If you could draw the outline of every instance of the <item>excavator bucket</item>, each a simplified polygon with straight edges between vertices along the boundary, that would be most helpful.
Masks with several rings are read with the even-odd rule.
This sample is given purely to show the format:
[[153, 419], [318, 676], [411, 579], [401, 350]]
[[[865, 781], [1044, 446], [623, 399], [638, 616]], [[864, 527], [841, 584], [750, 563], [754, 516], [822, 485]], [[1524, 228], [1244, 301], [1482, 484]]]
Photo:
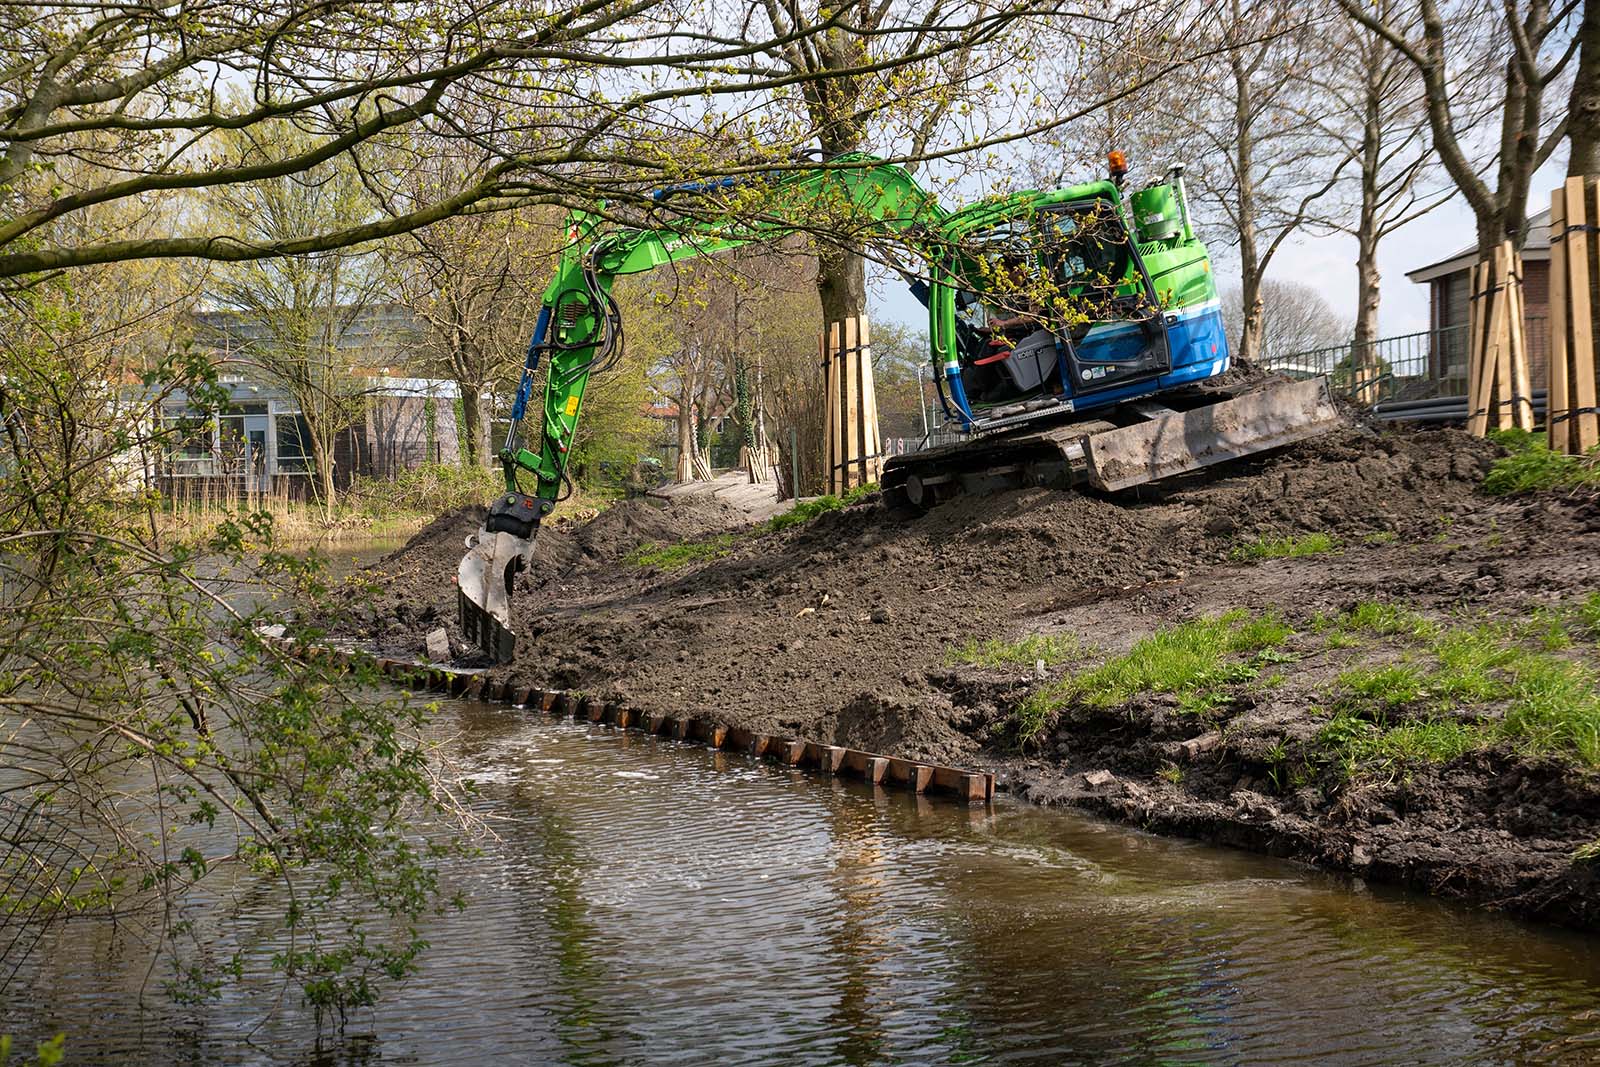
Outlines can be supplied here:
[[1087, 483], [1101, 490], [1116, 491], [1272, 449], [1321, 435], [1337, 427], [1342, 421], [1329, 392], [1327, 378], [1321, 377], [1303, 381], [1275, 383], [1231, 399], [1186, 411], [1177, 411], [1150, 405], [1145, 412], [1149, 420], [1085, 437], [1083, 442]]
[[459, 622], [465, 638], [498, 665], [513, 661], [514, 635], [511, 628], [510, 601], [516, 577], [532, 558], [537, 530], [537, 503], [532, 499], [510, 493], [492, 505], [483, 527], [465, 541], [468, 550], [459, 565], [457, 578]]

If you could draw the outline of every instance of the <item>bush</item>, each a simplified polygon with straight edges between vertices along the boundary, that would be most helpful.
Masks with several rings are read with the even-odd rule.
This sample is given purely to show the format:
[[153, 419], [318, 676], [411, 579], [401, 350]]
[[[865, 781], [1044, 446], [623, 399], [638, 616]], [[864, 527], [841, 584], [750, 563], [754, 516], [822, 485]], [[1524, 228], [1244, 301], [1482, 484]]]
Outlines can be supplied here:
[[463, 506], [486, 503], [504, 489], [503, 474], [497, 469], [449, 464], [426, 464], [392, 479], [361, 477], [352, 482], [348, 498], [363, 511], [374, 517], [386, 517], [401, 514], [439, 515]]
[[1592, 450], [1587, 456], [1575, 456], [1551, 451], [1542, 435], [1520, 430], [1507, 430], [1491, 433], [1490, 438], [1506, 449], [1508, 454], [1495, 461], [1483, 482], [1484, 491], [1492, 495], [1518, 495], [1532, 492], [1587, 487], [1600, 487], [1600, 450]]

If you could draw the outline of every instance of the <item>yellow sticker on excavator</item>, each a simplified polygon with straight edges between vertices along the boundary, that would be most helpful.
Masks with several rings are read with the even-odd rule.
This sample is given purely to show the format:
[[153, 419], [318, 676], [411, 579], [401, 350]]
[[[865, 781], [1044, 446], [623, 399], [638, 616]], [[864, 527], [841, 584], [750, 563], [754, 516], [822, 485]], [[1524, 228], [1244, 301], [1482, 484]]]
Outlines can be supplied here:
[[576, 416], [579, 406], [579, 398], [575, 395], [568, 397], [564, 413], [568, 416]]

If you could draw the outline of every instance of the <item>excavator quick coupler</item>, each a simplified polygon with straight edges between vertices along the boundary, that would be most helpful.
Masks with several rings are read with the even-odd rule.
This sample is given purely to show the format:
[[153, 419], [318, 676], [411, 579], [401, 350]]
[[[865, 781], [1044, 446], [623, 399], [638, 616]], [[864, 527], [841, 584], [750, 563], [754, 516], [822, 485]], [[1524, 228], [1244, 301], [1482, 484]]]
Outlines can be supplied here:
[[491, 505], [482, 528], [466, 540], [467, 552], [459, 565], [457, 578], [459, 620], [465, 639], [482, 650], [493, 663], [504, 664], [512, 661], [514, 650], [514, 635], [511, 628], [510, 602], [516, 577], [531, 561], [543, 505], [539, 498], [518, 493], [505, 493]]

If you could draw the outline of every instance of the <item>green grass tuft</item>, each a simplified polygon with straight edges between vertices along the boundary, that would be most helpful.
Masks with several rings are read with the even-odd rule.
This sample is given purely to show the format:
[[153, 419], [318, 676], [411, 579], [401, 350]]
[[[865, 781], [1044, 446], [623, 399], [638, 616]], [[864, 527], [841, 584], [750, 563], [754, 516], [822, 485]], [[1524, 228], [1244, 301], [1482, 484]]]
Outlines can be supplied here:
[[[1275, 616], [1250, 617], [1238, 609], [1220, 616], [1199, 619], [1160, 631], [1143, 639], [1126, 653], [1071, 678], [1071, 697], [1093, 706], [1106, 707], [1124, 704], [1141, 691], [1176, 694], [1186, 710], [1205, 711], [1221, 698], [1220, 688], [1256, 678], [1264, 665], [1277, 659], [1262, 654], [1284, 642], [1294, 631]], [[1251, 657], [1244, 660], [1234, 658], [1242, 655]]]
[[[1255, 680], [1266, 666], [1291, 658], [1276, 650], [1294, 631], [1275, 616], [1252, 616], [1240, 609], [1219, 616], [1202, 618], [1158, 631], [1135, 644], [1129, 651], [1085, 671], [1034, 689], [1014, 708], [1008, 725], [1021, 748], [1033, 744], [1051, 727], [1064, 707], [1075, 702], [1096, 707], [1112, 707], [1129, 702], [1138, 693], [1155, 692], [1177, 695], [1181, 711], [1206, 715], [1228, 701], [1231, 686]], [[986, 654], [980, 645], [972, 654]], [[1075, 645], [1063, 656], [1077, 652]]]
[[1006, 641], [1001, 639], [971, 640], [947, 652], [946, 659], [948, 663], [990, 667], [1013, 666], [1018, 665], [1031, 667], [1040, 660], [1050, 667], [1082, 654], [1082, 645], [1074, 634], [1029, 634], [1016, 641]]
[[[1482, 624], [1441, 630], [1431, 636], [1420, 657], [1377, 668], [1352, 668], [1337, 677], [1334, 718], [1321, 734], [1321, 742], [1350, 769], [1372, 763], [1446, 760], [1478, 748], [1507, 743], [1525, 755], [1552, 755], [1600, 768], [1600, 678], [1590, 666], [1554, 654], [1546, 647], [1528, 648], [1530, 624]], [[1451, 715], [1454, 711], [1476, 707], [1497, 708], [1503, 713], [1467, 722]], [[1407, 720], [1389, 726], [1392, 714], [1405, 709]]]
[[666, 545], [650, 543], [641, 546], [627, 557], [628, 562], [638, 567], [652, 567], [663, 570], [672, 570], [697, 562], [719, 558], [730, 552], [735, 539], [734, 534], [720, 534], [706, 541], [690, 542]]
[[877, 483], [870, 483], [850, 491], [843, 496], [826, 495], [798, 503], [789, 510], [770, 519], [764, 525], [764, 529], [771, 532], [777, 532], [809, 521], [827, 512], [838, 510], [860, 502], [868, 496], [878, 491]]
[[1574, 456], [1550, 450], [1543, 435], [1519, 430], [1506, 430], [1492, 433], [1490, 437], [1507, 450], [1508, 454], [1496, 460], [1483, 481], [1483, 491], [1492, 495], [1516, 495], [1539, 491], [1600, 486], [1600, 452], [1592, 451], [1588, 456]]
[[1013, 710], [1010, 720], [1010, 727], [1019, 748], [1026, 748], [1037, 744], [1040, 739], [1055, 722], [1070, 690], [1069, 683], [1059, 682], [1043, 686], [1029, 693]]
[[1334, 551], [1338, 548], [1338, 542], [1330, 535], [1321, 531], [1296, 537], [1288, 536], [1277, 538], [1260, 538], [1237, 545], [1230, 554], [1235, 560], [1258, 559], [1296, 558]]
[[1364, 601], [1334, 619], [1333, 629], [1349, 633], [1364, 633], [1382, 636], [1404, 635], [1419, 638], [1428, 638], [1438, 631], [1438, 627], [1420, 614], [1394, 604], [1376, 601]]

